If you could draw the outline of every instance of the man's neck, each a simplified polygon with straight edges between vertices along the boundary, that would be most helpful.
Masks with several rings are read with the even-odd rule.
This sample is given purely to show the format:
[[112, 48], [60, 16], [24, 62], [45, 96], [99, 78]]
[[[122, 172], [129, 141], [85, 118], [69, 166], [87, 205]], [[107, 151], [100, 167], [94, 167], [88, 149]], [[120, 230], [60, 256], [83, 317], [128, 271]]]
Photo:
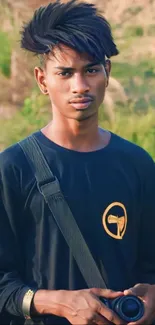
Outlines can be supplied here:
[[42, 130], [43, 134], [52, 141], [61, 146], [65, 148], [73, 150], [82, 152], [86, 152], [98, 150], [105, 147], [109, 143], [110, 139], [110, 133], [98, 127], [98, 122], [90, 119], [91, 120], [80, 121], [70, 120], [65, 123], [59, 120], [59, 123], [53, 120], [46, 126]]

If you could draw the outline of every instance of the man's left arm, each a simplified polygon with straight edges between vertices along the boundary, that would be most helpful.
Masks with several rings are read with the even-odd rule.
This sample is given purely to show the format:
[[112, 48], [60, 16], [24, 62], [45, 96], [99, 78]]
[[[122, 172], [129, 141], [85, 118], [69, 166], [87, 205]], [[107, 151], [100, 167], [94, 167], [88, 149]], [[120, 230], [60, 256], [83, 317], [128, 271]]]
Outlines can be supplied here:
[[134, 323], [129, 323], [134, 325], [145, 324], [150, 325], [155, 319], [155, 163], [149, 155], [145, 154], [142, 163], [141, 177], [142, 181], [142, 208], [141, 223], [139, 231], [139, 249], [138, 268], [138, 272], [139, 284], [136, 285], [128, 290], [125, 290], [124, 294], [133, 294], [142, 298], [145, 307], [145, 311], [144, 315], [142, 319]]

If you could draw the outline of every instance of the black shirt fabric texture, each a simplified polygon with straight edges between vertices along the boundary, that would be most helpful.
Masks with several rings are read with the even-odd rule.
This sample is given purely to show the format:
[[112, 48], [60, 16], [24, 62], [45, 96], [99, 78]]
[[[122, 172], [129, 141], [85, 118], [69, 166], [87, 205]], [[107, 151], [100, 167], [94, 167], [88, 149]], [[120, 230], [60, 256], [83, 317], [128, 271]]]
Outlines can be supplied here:
[[[51, 169], [58, 179], [64, 196], [102, 274], [104, 265], [108, 278], [109, 288], [116, 290], [123, 290], [139, 283], [146, 283], [155, 284], [155, 165], [152, 159], [146, 151], [138, 146], [112, 133], [109, 145], [102, 149], [90, 152], [80, 152], [64, 148], [49, 140], [40, 130], [34, 134]], [[66, 243], [47, 205], [38, 190], [34, 174], [20, 146], [17, 142], [0, 154], [0, 312], [15, 320], [15, 324], [23, 324], [22, 305], [22, 299], [28, 288], [57, 290], [61, 289], [68, 290], [75, 290], [88, 288]], [[43, 317], [45, 324], [70, 324], [64, 319], [53, 316]], [[6, 320], [0, 322], [5, 324]]]

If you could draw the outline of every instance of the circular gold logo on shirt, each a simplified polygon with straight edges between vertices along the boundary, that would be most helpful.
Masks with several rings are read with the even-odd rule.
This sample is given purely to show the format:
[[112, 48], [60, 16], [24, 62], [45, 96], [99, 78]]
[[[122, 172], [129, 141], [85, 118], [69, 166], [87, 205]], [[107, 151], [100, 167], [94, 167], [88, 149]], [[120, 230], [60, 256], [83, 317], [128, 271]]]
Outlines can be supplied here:
[[[122, 239], [125, 233], [127, 225], [127, 214], [125, 206], [122, 203], [118, 202], [114, 202], [109, 205], [104, 212], [102, 220], [103, 226], [108, 235], [116, 239]], [[115, 229], [111, 229], [112, 226]]]

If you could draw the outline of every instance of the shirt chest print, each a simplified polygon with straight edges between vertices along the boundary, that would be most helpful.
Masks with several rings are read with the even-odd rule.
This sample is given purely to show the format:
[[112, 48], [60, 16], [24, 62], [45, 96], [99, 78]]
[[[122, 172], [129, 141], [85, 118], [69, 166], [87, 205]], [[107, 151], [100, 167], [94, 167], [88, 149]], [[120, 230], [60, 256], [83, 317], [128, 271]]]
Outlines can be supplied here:
[[125, 207], [122, 203], [118, 202], [113, 202], [107, 207], [103, 214], [102, 218], [102, 222], [104, 229], [108, 235], [115, 239], [121, 240], [123, 237], [126, 231], [127, 223], [127, 212]]

